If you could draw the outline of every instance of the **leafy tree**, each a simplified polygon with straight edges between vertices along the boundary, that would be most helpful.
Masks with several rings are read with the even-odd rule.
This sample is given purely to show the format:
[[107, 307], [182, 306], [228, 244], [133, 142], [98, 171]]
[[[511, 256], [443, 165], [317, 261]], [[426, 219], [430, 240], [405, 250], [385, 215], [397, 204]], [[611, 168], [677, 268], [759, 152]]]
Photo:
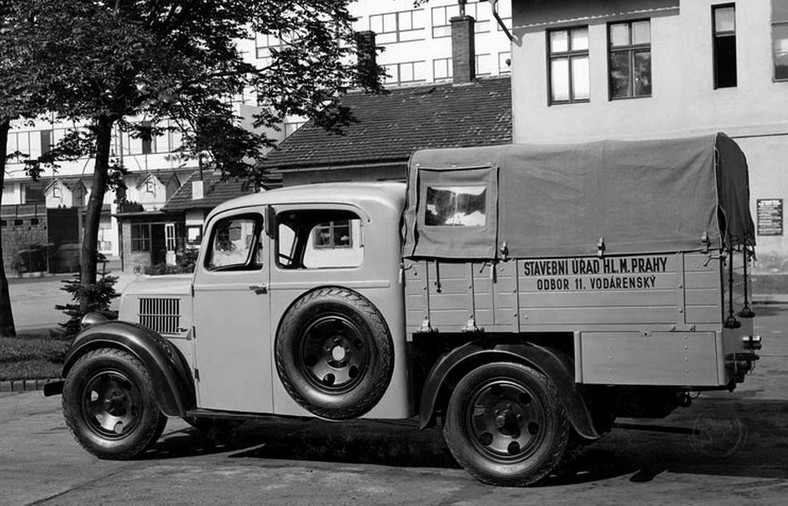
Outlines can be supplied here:
[[[286, 114], [306, 116], [328, 129], [339, 130], [353, 120], [350, 112], [339, 104], [339, 98], [351, 87], [379, 91], [381, 68], [353, 65], [353, 19], [346, 8], [350, 0], [30, 0], [13, 2], [12, 37], [0, 41], [13, 46], [25, 58], [11, 70], [16, 82], [34, 85], [41, 91], [44, 108], [61, 118], [87, 124], [86, 149], [95, 159], [92, 187], [86, 212], [80, 272], [81, 285], [95, 285], [98, 231], [102, 204], [113, 173], [110, 151], [112, 130], [117, 124], [134, 131], [134, 135], [145, 136], [161, 132], [158, 126], [164, 118], [175, 119], [184, 135], [183, 157], [209, 151], [213, 165], [226, 175], [258, 182], [262, 180], [253, 163], [273, 142], [265, 136], [242, 129], [227, 98], [253, 89], [264, 108], [257, 118], [257, 126], [275, 127]], [[273, 51], [267, 65], [259, 69], [243, 60], [237, 41], [254, 37], [255, 33], [274, 35], [282, 40], [281, 48]], [[81, 290], [80, 311], [88, 311], [90, 289]], [[42, 169], [41, 160], [30, 165], [31, 176], [37, 176]], [[146, 123], [134, 123], [135, 118], [146, 118]]]
[[[8, 137], [12, 120], [31, 114], [34, 105], [33, 94], [34, 86], [25, 87], [21, 82], [14, 80], [10, 70], [18, 65], [22, 58], [12, 45], [1, 43], [11, 35], [12, 16], [15, 0], [0, 0], [0, 188], [4, 188], [6, 162], [17, 153], [7, 153]], [[2, 241], [0, 241], [0, 337], [15, 337], [16, 333], [9, 291], [8, 281], [2, 260], [3, 256]], [[0, 194], [0, 205], [2, 205], [2, 194]]]

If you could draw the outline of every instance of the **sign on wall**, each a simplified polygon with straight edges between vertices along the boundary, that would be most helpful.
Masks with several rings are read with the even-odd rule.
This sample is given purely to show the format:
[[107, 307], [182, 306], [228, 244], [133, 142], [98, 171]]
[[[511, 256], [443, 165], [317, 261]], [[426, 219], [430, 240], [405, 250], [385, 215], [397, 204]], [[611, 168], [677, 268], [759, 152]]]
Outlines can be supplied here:
[[783, 199], [757, 199], [757, 234], [763, 236], [778, 236], [783, 235]]

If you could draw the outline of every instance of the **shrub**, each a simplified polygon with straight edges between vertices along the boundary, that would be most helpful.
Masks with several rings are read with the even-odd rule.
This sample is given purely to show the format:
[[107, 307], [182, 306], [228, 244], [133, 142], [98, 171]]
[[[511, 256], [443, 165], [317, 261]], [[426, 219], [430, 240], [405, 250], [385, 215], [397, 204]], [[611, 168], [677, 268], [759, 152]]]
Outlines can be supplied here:
[[[87, 313], [93, 312], [99, 313], [111, 319], [117, 319], [117, 312], [110, 309], [111, 301], [119, 296], [114, 287], [119, 278], [103, 274], [95, 284], [81, 286], [79, 274], [75, 279], [62, 281], [66, 285], [61, 290], [68, 292], [74, 302], [62, 305], [56, 305], [55, 309], [63, 312], [71, 318], [65, 323], [59, 324], [64, 330], [64, 338], [74, 338], [81, 330], [80, 320]], [[87, 297], [88, 305], [86, 313], [80, 310], [80, 300], [83, 295]]]

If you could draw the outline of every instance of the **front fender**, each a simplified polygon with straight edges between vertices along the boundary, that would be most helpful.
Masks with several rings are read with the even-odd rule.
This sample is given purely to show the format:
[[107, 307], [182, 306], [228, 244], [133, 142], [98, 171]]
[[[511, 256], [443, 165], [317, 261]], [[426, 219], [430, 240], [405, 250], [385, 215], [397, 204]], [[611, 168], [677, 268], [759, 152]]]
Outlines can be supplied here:
[[86, 352], [99, 348], [113, 348], [124, 349], [138, 358], [147, 369], [153, 382], [158, 406], [165, 415], [183, 417], [190, 410], [196, 407], [195, 388], [188, 364], [177, 348], [157, 333], [143, 326], [123, 321], [108, 321], [88, 327], [77, 336], [65, 358], [62, 375], [64, 379], [73, 365]]
[[583, 438], [593, 440], [601, 438], [593, 424], [590, 413], [583, 398], [575, 387], [572, 365], [569, 358], [549, 348], [530, 344], [503, 344], [488, 348], [484, 348], [477, 343], [468, 343], [443, 356], [431, 370], [422, 393], [420, 401], [420, 429], [427, 427], [433, 422], [436, 406], [447, 399], [442, 395], [448, 394], [449, 383], [458, 381], [460, 377], [480, 365], [493, 362], [511, 362], [524, 364], [539, 370], [555, 383], [561, 396], [571, 425]]

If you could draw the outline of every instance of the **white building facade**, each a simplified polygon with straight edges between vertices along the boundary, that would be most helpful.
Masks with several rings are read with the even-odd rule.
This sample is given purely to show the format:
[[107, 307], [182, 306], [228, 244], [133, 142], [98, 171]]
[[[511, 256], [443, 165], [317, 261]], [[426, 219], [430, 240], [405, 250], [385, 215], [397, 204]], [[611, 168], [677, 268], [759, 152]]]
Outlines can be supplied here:
[[725, 132], [738, 142], [747, 155], [750, 170], [752, 215], [757, 218], [758, 269], [767, 271], [788, 270], [788, 249], [783, 220], [783, 204], [788, 192], [788, 176], [784, 166], [788, 148], [788, 0], [750, 0], [734, 2], [707, 0], [633, 0], [618, 2], [579, 0], [553, 1], [513, 0], [513, 60], [512, 81], [515, 142], [568, 142], [607, 139], [671, 138]]

